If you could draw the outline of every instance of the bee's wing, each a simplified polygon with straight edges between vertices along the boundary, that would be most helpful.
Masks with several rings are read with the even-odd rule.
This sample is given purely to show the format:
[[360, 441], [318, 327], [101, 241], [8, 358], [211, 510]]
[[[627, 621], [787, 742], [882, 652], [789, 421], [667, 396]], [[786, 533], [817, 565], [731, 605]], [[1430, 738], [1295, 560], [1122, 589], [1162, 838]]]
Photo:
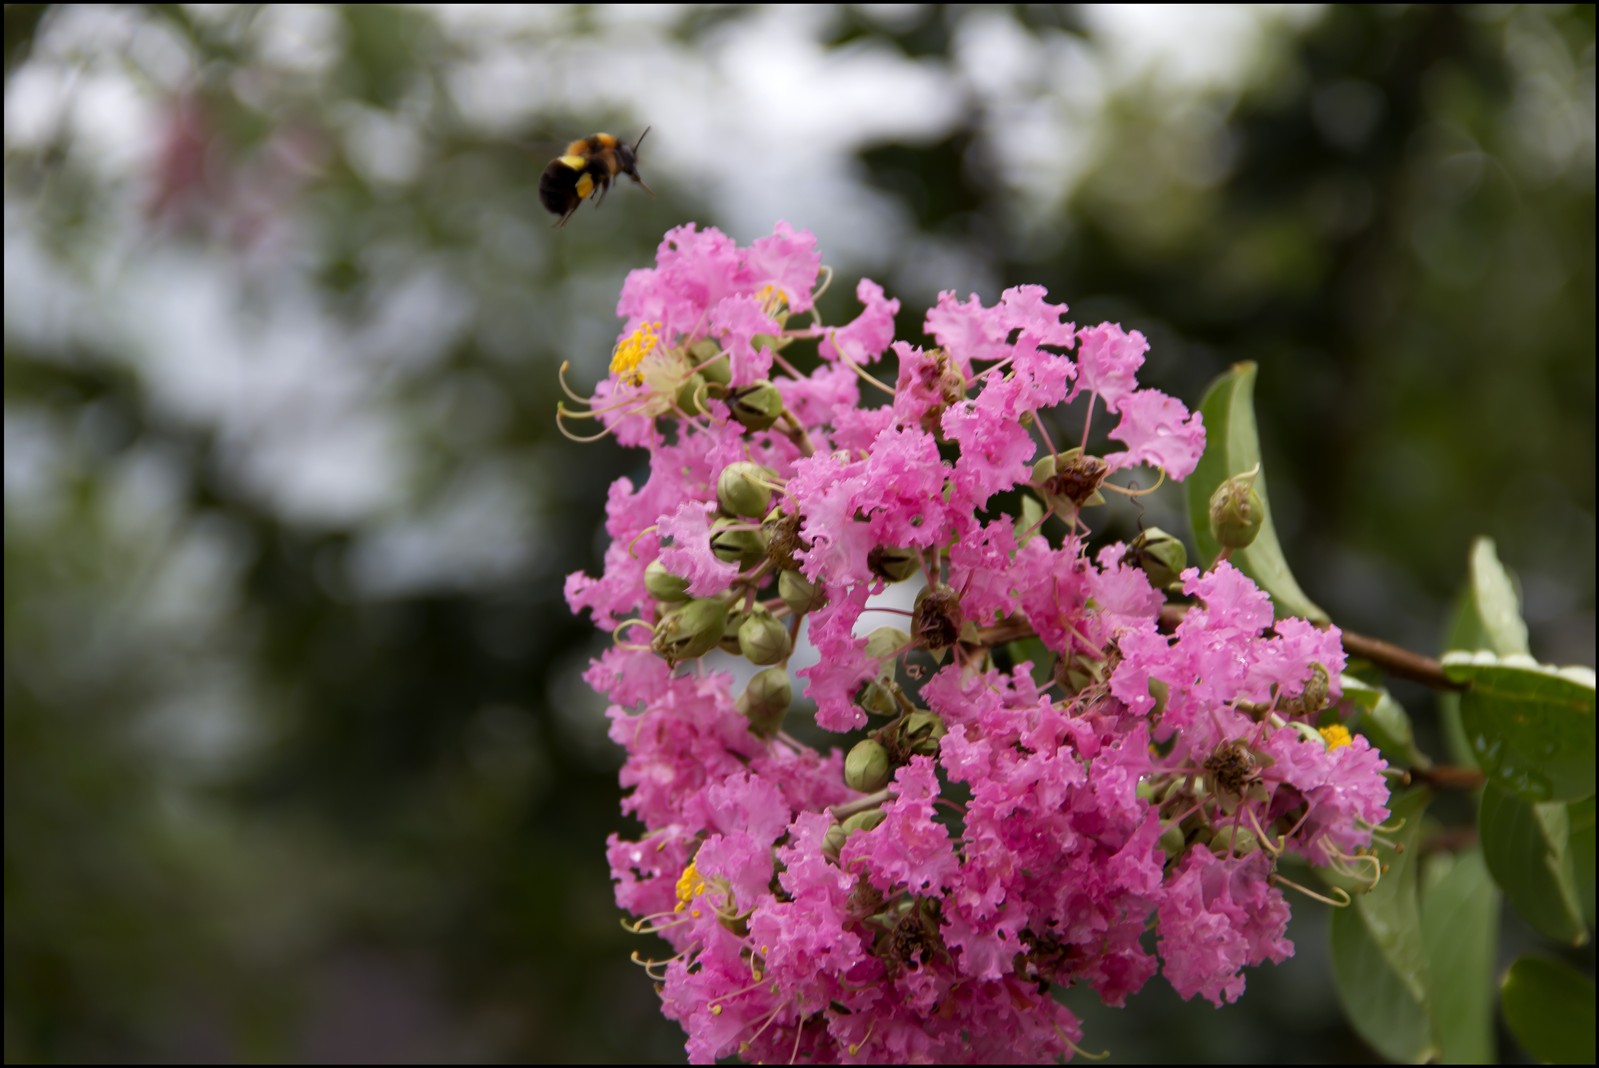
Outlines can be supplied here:
[[505, 138], [503, 143], [522, 151], [534, 158], [548, 160], [563, 155], [572, 143], [573, 138], [559, 138], [541, 131], [538, 133]]

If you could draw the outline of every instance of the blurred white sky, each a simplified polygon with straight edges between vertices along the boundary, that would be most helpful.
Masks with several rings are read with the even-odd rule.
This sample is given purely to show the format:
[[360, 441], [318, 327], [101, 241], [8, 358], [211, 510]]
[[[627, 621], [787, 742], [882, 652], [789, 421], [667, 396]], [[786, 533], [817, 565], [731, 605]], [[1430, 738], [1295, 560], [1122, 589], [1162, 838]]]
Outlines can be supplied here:
[[[475, 583], [524, 565], [536, 518], [510, 510], [521, 473], [486, 469], [427, 516], [401, 507], [416, 462], [384, 396], [392, 375], [443, 350], [465, 307], [448, 279], [414, 271], [360, 325], [330, 321], [294, 263], [292, 233], [257, 255], [279, 255], [274, 271], [203, 247], [154, 246], [140, 214], [171, 95], [197, 76], [188, 47], [166, 23], [132, 7], [58, 9], [5, 93], [6, 149], [35, 148], [59, 137], [110, 189], [108, 244], [61, 263], [8, 177], [5, 222], [5, 309], [7, 338], [77, 338], [134, 359], [158, 406], [175, 417], [214, 430], [237, 476], [292, 521], [339, 524], [386, 513], [394, 520], [357, 555], [360, 582], [397, 590], [457, 579]], [[818, 42], [835, 15], [827, 7], [772, 5], [721, 26], [706, 48], [691, 52], [659, 32], [678, 7], [589, 8], [607, 32], [576, 41], [561, 31], [574, 9], [555, 6], [448, 5], [433, 8], [451, 41], [443, 79], [467, 123], [511, 135], [554, 111], [552, 99], [638, 116], [654, 128], [647, 147], [651, 182], [690, 182], [722, 210], [724, 227], [742, 242], [768, 232], [779, 218], [814, 230], [829, 263], [855, 262], [910, 238], [911, 226], [851, 171], [848, 154], [865, 142], [940, 138], [976, 99], [991, 117], [1019, 206], [1062, 199], [1091, 157], [1105, 98], [1119, 86], [1146, 81], [1179, 98], [1195, 89], [1227, 87], [1246, 77], [1261, 37], [1284, 23], [1316, 17], [1317, 7], [1107, 5], [1081, 9], [1100, 48], [1062, 33], [1027, 33], [1004, 14], [973, 10], [952, 45], [960, 80], [936, 66], [872, 45], [826, 51]], [[267, 5], [247, 24], [228, 5], [189, 9], [220, 33], [243, 33], [240, 45], [280, 78], [317, 80], [336, 59], [337, 16], [313, 5]], [[376, 183], [407, 180], [425, 162], [424, 101], [412, 100], [385, 114], [348, 104], [329, 117], [353, 162]], [[987, 280], [934, 245], [903, 250], [926, 289], [987, 290]], [[27, 471], [48, 449], [7, 449], [6, 497], [40, 482]], [[233, 86], [242, 99], [269, 98], [272, 87], [243, 67]], [[863, 9], [885, 23], [904, 17], [904, 10], [886, 4]], [[739, 145], [737, 168], [705, 146]], [[7, 410], [7, 440], [29, 436]]]
[[[131, 363], [159, 414], [215, 435], [227, 474], [290, 523], [360, 527], [346, 581], [363, 597], [558, 578], [537, 572], [542, 518], [532, 510], [546, 456], [478, 462], [423, 503], [411, 494], [428, 462], [417, 415], [391, 403], [396, 381], [444, 352], [474, 314], [471, 294], [439, 265], [405, 263], [405, 249], [369, 251], [392, 275], [358, 322], [331, 316], [310, 273], [316, 239], [291, 212], [272, 213], [274, 189], [256, 187], [254, 209], [276, 224], [245, 253], [219, 245], [165, 243], [152, 235], [144, 210], [171, 101], [201, 75], [186, 41], [164, 20], [133, 6], [64, 6], [52, 11], [30, 57], [6, 85], [5, 336], [39, 351], [83, 350]], [[486, 135], [518, 139], [561, 113], [611, 112], [653, 127], [645, 151], [649, 181], [701, 190], [727, 232], [746, 244], [783, 219], [816, 232], [826, 262], [840, 266], [898, 258], [901, 286], [998, 296], [982, 269], [915, 229], [853, 169], [853, 150], [875, 141], [937, 141], [973, 107], [982, 109], [1013, 205], [1011, 237], [1026, 238], [1028, 219], [1064, 201], [1107, 137], [1106, 101], [1126, 87], [1143, 87], [1182, 110], [1209, 92], [1223, 100], [1272, 61], [1271, 37], [1320, 17], [1322, 6], [1104, 5], [1077, 8], [1093, 39], [1021, 28], [1006, 13], [968, 8], [951, 43], [953, 69], [868, 44], [824, 50], [833, 8], [771, 5], [732, 17], [692, 52], [660, 31], [680, 6], [451, 5], [431, 7], [446, 35], [438, 82], [463, 120]], [[158, 584], [166, 603], [219, 612], [213, 593], [251, 549], [217, 523], [173, 529], [179, 472], [155, 450], [136, 448], [116, 470], [96, 472], [112, 485], [113, 522], [171, 550]], [[341, 56], [339, 15], [318, 5], [209, 6], [186, 8], [253, 58], [229, 82], [239, 100], [271, 113], [287, 89], [318, 86]], [[64, 497], [75, 442], [93, 431], [97, 413], [19, 412], [6, 400], [4, 480], [8, 530]], [[318, 114], [373, 186], [408, 182], [429, 162], [431, 98], [419, 95], [384, 113], [343, 98]], [[1524, 103], [1528, 151], [1552, 160], [1593, 149], [1593, 69], [1567, 71], [1533, 27], [1514, 46], [1538, 79]], [[93, 242], [62, 249], [37, 198], [41, 190], [13, 183], [12, 155], [61, 144], [104, 190]], [[608, 352], [618, 277], [574, 276], [566, 282], [570, 319], [552, 325], [580, 351]], [[466, 382], [421, 417], [490, 434], [501, 397], [490, 384]], [[528, 224], [504, 223], [494, 237], [537, 264], [556, 240], [530, 195]], [[887, 24], [908, 17], [900, 5], [856, 8]], [[578, 18], [606, 27], [599, 37], [575, 38], [565, 31]], [[484, 340], [514, 355], [523, 343], [516, 329]], [[586, 722], [588, 704], [564, 699], [554, 704]], [[552, 129], [552, 141], [588, 132]]]

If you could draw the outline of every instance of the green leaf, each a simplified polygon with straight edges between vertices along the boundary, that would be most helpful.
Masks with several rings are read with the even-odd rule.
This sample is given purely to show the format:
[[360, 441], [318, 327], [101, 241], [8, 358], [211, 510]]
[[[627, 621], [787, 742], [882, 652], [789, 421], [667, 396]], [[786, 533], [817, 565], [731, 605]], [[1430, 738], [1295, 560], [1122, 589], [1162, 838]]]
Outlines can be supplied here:
[[1380, 686], [1370, 684], [1346, 672], [1340, 678], [1343, 699], [1354, 705], [1359, 713], [1364, 714], [1376, 708], [1384, 691]]
[[1579, 901], [1586, 926], [1592, 928], [1596, 922], [1595, 885], [1595, 799], [1591, 797], [1567, 806], [1570, 826], [1570, 858]]
[[1595, 794], [1595, 687], [1593, 670], [1584, 668], [1555, 669], [1519, 655], [1499, 657], [1485, 651], [1472, 654], [1455, 652], [1443, 657], [1444, 672], [1453, 681], [1469, 683], [1470, 689], [1460, 695], [1461, 723], [1479, 765], [1493, 782], [1529, 801], [1575, 801]]
[[1026, 638], [1014, 640], [1005, 644], [1004, 648], [1008, 655], [1013, 666], [1026, 662], [1030, 663], [1030, 675], [1035, 685], [1042, 687], [1047, 685], [1050, 680], [1056, 655], [1035, 635]]
[[[1214, 561], [1221, 548], [1210, 532], [1209, 503], [1211, 495], [1227, 478], [1248, 472], [1261, 462], [1258, 436], [1252, 404], [1252, 391], [1257, 368], [1253, 362], [1242, 362], [1213, 382], [1200, 406], [1207, 436], [1207, 448], [1195, 471], [1186, 482], [1188, 508], [1198, 554], [1203, 565]], [[1310, 600], [1295, 580], [1279, 542], [1272, 519], [1263, 464], [1255, 486], [1265, 506], [1265, 519], [1253, 544], [1232, 554], [1229, 560], [1272, 596], [1278, 617], [1297, 616], [1315, 622], [1328, 622], [1328, 615]]]
[[1547, 1063], [1593, 1064], [1596, 1056], [1595, 1031], [1595, 984], [1570, 966], [1558, 961], [1533, 957], [1523, 957], [1512, 963], [1501, 985], [1502, 1010], [1509, 1028], [1524, 1048], [1536, 1058]]
[[1479, 537], [1472, 546], [1469, 566], [1472, 600], [1481, 628], [1481, 637], [1489, 644], [1466, 646], [1452, 645], [1450, 649], [1469, 649], [1486, 648], [1503, 656], [1530, 654], [1527, 627], [1521, 616], [1520, 603], [1513, 578], [1499, 561], [1493, 540]]
[[1404, 851], [1380, 843], [1376, 850], [1386, 869], [1379, 883], [1369, 893], [1356, 897], [1349, 907], [1333, 911], [1330, 924], [1331, 957], [1338, 994], [1354, 1029], [1382, 1055], [1392, 1060], [1414, 1062], [1435, 1058], [1441, 1052], [1435, 1033], [1418, 897], [1414, 845], [1428, 794], [1416, 789], [1391, 801], [1393, 815], [1405, 822], [1396, 838]]
[[1346, 673], [1341, 678], [1344, 699], [1354, 704], [1358, 710], [1353, 726], [1380, 749], [1389, 763], [1426, 768], [1431, 761], [1416, 747], [1412, 725], [1403, 707], [1384, 688], [1371, 686]]
[[1442, 652], [1461, 651], [1471, 651], [1488, 648], [1490, 643], [1480, 617], [1472, 587], [1469, 582], [1458, 594], [1449, 619]]
[[[1489, 650], [1503, 655], [1528, 654], [1527, 629], [1521, 616], [1514, 578], [1499, 561], [1492, 539], [1479, 538], [1473, 544], [1468, 561], [1468, 580], [1455, 605], [1446, 634], [1443, 652]], [[1440, 723], [1452, 761], [1460, 765], [1476, 766], [1478, 762], [1462, 723], [1460, 696], [1453, 693], [1439, 694]]]
[[[1572, 827], [1568, 806], [1558, 803], [1532, 804], [1489, 783], [1483, 788], [1478, 823], [1487, 868], [1519, 914], [1542, 933], [1555, 941], [1570, 945], [1580, 945], [1588, 939], [1571, 840]], [[1588, 866], [1590, 885], [1592, 865]]]
[[1442, 1046], [1440, 1060], [1446, 1063], [1492, 1063], [1495, 1058], [1492, 1012], [1494, 971], [1499, 923], [1499, 895], [1477, 848], [1452, 855], [1445, 853], [1432, 856], [1423, 868], [1421, 917], [1437, 1036]]
[[[1446, 654], [1452, 651], [1469, 651], [1487, 647], [1488, 641], [1477, 608], [1470, 581], [1458, 596], [1451, 615], [1442, 652]], [[1477, 760], [1461, 722], [1459, 694], [1443, 690], [1437, 697], [1440, 716], [1440, 725], [1451, 761], [1461, 766], [1477, 767]]]

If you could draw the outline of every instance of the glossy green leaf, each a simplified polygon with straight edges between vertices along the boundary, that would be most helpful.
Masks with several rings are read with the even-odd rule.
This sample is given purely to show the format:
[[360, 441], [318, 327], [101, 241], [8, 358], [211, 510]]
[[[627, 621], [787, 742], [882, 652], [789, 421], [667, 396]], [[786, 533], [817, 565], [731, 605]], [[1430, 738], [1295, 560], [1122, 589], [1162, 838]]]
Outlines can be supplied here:
[[1472, 651], [1489, 647], [1489, 640], [1479, 612], [1473, 587], [1469, 578], [1458, 595], [1452, 609], [1445, 635], [1442, 652], [1461, 651]]
[[1472, 546], [1469, 568], [1472, 600], [1486, 645], [1452, 645], [1451, 649], [1486, 648], [1503, 656], [1530, 654], [1527, 628], [1521, 614], [1520, 601], [1513, 578], [1499, 561], [1494, 542], [1487, 538], [1478, 538]]
[[1457, 854], [1440, 853], [1431, 857], [1423, 867], [1421, 914], [1436, 1032], [1442, 1048], [1440, 1058], [1445, 1063], [1491, 1063], [1495, 1059], [1492, 1010], [1500, 896], [1477, 849], [1470, 849]]
[[[1503, 655], [1528, 654], [1527, 630], [1521, 615], [1514, 577], [1501, 565], [1492, 539], [1480, 538], [1474, 542], [1469, 556], [1467, 582], [1455, 605], [1445, 637], [1444, 653], [1488, 650]], [[1460, 696], [1453, 693], [1441, 693], [1439, 697], [1440, 722], [1451, 760], [1459, 765], [1476, 766], [1478, 761], [1462, 723]]]
[[1478, 823], [1487, 868], [1519, 914], [1543, 934], [1558, 942], [1575, 945], [1587, 939], [1571, 844], [1571, 822], [1567, 805], [1551, 802], [1534, 805], [1489, 783], [1483, 788]]
[[1380, 700], [1383, 691], [1380, 686], [1370, 684], [1346, 672], [1339, 678], [1343, 699], [1355, 706], [1359, 713], [1365, 713], [1374, 709]]
[[1502, 657], [1482, 652], [1448, 654], [1442, 659], [1446, 675], [1471, 687], [1460, 695], [1461, 724], [1479, 765], [1493, 781], [1528, 801], [1574, 801], [1593, 795], [1595, 787], [1595, 690], [1593, 670], [1582, 668], [1555, 669], [1518, 655]]
[[1591, 1064], [1595, 1061], [1596, 988], [1594, 982], [1562, 962], [1537, 957], [1523, 957], [1512, 963], [1501, 985], [1502, 1008], [1506, 1022], [1518, 1041], [1533, 1056], [1546, 1063]]
[[[1207, 448], [1194, 473], [1185, 481], [1189, 513], [1201, 566], [1208, 565], [1220, 553], [1220, 546], [1210, 532], [1209, 501], [1216, 488], [1232, 476], [1247, 472], [1262, 462], [1252, 400], [1256, 364], [1243, 361], [1213, 382], [1200, 406], [1207, 436]], [[1275, 532], [1263, 464], [1255, 487], [1265, 505], [1265, 519], [1253, 544], [1232, 554], [1229, 560], [1272, 596], [1278, 617], [1294, 616], [1325, 623], [1329, 617], [1301, 589], [1290, 569]]]
[[[1442, 650], [1443, 655], [1454, 651], [1469, 651], [1487, 647], [1488, 643], [1469, 579], [1458, 596], [1451, 613]], [[1464, 767], [1476, 767], [1477, 760], [1461, 724], [1459, 694], [1443, 690], [1437, 697], [1441, 729], [1451, 762]]]
[[1414, 767], [1428, 767], [1431, 761], [1416, 746], [1412, 724], [1404, 708], [1384, 688], [1371, 686], [1346, 673], [1340, 679], [1344, 697], [1358, 708], [1353, 727], [1378, 747], [1389, 762]]
[[1596, 921], [1595, 888], [1595, 825], [1596, 819], [1595, 798], [1591, 797], [1567, 805], [1570, 828], [1570, 859], [1579, 902], [1586, 926], [1591, 929]]
[[1418, 899], [1414, 844], [1427, 798], [1426, 792], [1418, 790], [1395, 798], [1390, 805], [1395, 817], [1404, 821], [1397, 838], [1403, 852], [1381, 844], [1377, 853], [1387, 868], [1377, 886], [1346, 908], [1335, 910], [1330, 921], [1330, 946], [1338, 995], [1354, 1028], [1372, 1046], [1390, 1060], [1415, 1062], [1437, 1057], [1441, 1048], [1434, 1034], [1433, 1014]]

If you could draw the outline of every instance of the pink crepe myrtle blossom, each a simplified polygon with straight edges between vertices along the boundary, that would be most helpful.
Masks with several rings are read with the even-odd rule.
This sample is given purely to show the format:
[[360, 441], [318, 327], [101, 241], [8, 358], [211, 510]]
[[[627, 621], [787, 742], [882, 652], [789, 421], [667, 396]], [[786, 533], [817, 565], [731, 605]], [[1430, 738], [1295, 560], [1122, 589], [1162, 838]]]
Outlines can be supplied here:
[[[1226, 1003], [1243, 992], [1245, 968], [1286, 958], [1288, 906], [1276, 860], [1285, 853], [1373, 880], [1372, 832], [1389, 814], [1381, 754], [1330, 718], [1345, 660], [1337, 631], [1275, 618], [1269, 597], [1229, 562], [1182, 573], [1182, 619], [1169, 619], [1170, 574], [1156, 588], [1126, 545], [1094, 538], [1093, 511], [1108, 493], [1142, 493], [1119, 478], [1141, 465], [1182, 480], [1204, 450], [1204, 423], [1176, 399], [1138, 383], [1148, 341], [1113, 324], [1078, 329], [1038, 285], [1008, 288], [993, 305], [944, 293], [922, 317], [923, 337], [895, 340], [899, 302], [869, 279], [858, 283], [856, 317], [837, 327], [820, 322], [815, 303], [828, 278], [810, 233], [782, 224], [749, 247], [692, 224], [667, 233], [653, 266], [629, 274], [617, 309], [623, 323], [608, 380], [560, 414], [649, 453], [648, 478], [611, 487], [602, 573], [567, 578], [567, 602], [616, 638], [584, 676], [609, 702], [610, 736], [623, 750], [623, 809], [642, 829], [607, 841], [618, 905], [671, 947], [649, 965], [666, 1015], [684, 1026], [690, 1059], [983, 1063], [1065, 1059], [1078, 1051], [1082, 1026], [1049, 992], [1076, 983], [1118, 1006], [1160, 971], [1182, 995]], [[768, 511], [734, 515], [717, 488], [734, 463]], [[908, 614], [877, 608], [872, 596], [906, 580], [925, 586]], [[816, 650], [814, 664], [772, 663], [774, 628]], [[728, 670], [739, 654], [763, 670]], [[898, 367], [875, 378], [886, 353]]]

